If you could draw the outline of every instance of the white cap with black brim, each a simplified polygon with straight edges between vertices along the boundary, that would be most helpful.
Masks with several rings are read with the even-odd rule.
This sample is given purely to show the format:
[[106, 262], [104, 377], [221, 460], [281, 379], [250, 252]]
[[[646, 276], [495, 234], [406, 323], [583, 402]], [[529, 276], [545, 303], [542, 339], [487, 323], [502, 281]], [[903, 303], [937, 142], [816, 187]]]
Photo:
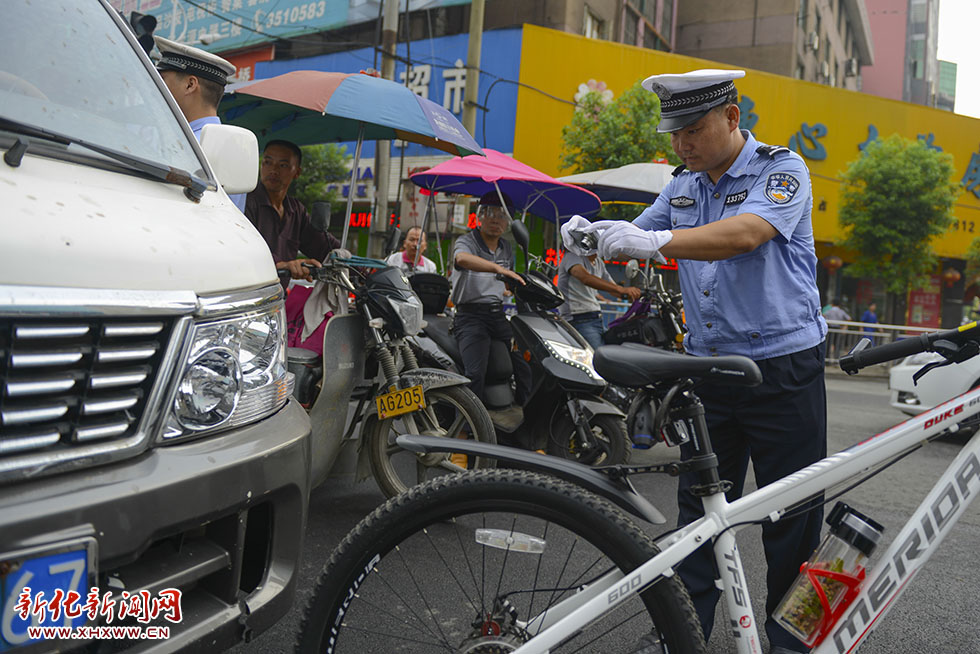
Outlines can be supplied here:
[[732, 80], [746, 76], [743, 70], [732, 70], [703, 69], [681, 74], [665, 74], [650, 76], [641, 83], [644, 88], [657, 94], [661, 102], [661, 120], [656, 131], [663, 133], [674, 132], [694, 123], [714, 108], [723, 104], [737, 101], [737, 92]]

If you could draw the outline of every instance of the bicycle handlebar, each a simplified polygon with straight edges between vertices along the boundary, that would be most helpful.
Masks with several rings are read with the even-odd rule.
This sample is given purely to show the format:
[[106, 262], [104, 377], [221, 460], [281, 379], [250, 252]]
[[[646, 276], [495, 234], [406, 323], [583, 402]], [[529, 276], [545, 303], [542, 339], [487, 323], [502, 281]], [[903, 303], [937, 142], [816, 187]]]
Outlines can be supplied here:
[[922, 334], [872, 348], [860, 349], [856, 348], [840, 359], [839, 366], [845, 372], [851, 375], [856, 374], [859, 370], [868, 366], [906, 357], [915, 354], [931, 350], [934, 343], [940, 340], [946, 340], [961, 345], [968, 340], [980, 340], [980, 326], [976, 321], [955, 329]]

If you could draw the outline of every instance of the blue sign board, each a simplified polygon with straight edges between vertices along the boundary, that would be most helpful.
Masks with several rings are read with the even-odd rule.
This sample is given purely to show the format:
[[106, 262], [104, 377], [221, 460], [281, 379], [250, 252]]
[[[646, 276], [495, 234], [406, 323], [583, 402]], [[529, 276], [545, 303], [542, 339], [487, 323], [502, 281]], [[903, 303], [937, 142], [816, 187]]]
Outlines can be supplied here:
[[[159, 22], [154, 34], [216, 52], [223, 52], [280, 39], [328, 30], [378, 19], [381, 0], [110, 0], [111, 6], [128, 16], [129, 12], [135, 11], [155, 16]], [[411, 11], [438, 7], [466, 4], [471, 0], [411, 0]], [[400, 10], [404, 10], [404, 3], [399, 2]]]
[[[513, 148], [522, 30], [518, 28], [485, 32], [483, 36], [478, 101], [482, 108], [478, 108], [474, 136], [478, 144], [504, 152], [512, 152]], [[395, 81], [407, 85], [416, 93], [442, 106], [461, 120], [466, 74], [465, 65], [469, 35], [461, 34], [397, 45], [397, 57], [413, 62], [410, 70], [403, 61], [396, 62]], [[264, 79], [296, 70], [313, 70], [352, 73], [381, 66], [380, 56], [371, 47], [300, 59], [256, 63], [255, 79]], [[438, 150], [406, 142], [403, 146], [405, 156], [445, 154]], [[374, 142], [364, 142], [362, 157], [374, 157]], [[392, 148], [392, 157], [400, 156], [402, 148]]]

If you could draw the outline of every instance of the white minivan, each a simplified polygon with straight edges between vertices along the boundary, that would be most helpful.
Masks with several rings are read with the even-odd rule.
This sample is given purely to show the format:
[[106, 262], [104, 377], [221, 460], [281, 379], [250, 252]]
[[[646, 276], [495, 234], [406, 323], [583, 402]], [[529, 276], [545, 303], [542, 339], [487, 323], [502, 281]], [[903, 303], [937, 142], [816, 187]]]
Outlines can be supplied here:
[[100, 651], [219, 651], [266, 629], [288, 610], [294, 593], [309, 491], [310, 429], [307, 414], [290, 397], [293, 376], [286, 372], [283, 297], [268, 247], [225, 193], [246, 191], [255, 186], [258, 156], [254, 135], [230, 126], [208, 126], [199, 145], [155, 69], [115, 10], [104, 0], [6, 0], [0, 25], [0, 351], [0, 651], [63, 651], [95, 642]]

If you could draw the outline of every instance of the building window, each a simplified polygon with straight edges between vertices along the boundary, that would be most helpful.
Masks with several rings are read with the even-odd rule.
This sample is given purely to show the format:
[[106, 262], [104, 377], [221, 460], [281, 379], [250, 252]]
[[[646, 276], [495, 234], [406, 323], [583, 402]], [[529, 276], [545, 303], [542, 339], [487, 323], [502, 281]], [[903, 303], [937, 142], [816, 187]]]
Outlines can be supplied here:
[[672, 14], [673, 6], [673, 0], [663, 0], [662, 14], [661, 15], [660, 34], [666, 39], [670, 40], [672, 37], [672, 24], [673, 18]]
[[807, 26], [808, 10], [808, 0], [800, 0], [798, 19], [798, 22], [801, 28], [805, 31]]
[[600, 39], [604, 39], [604, 22], [597, 17], [586, 7], [584, 12], [583, 33], [587, 38]]
[[652, 24], [655, 24], [656, 20], [656, 8], [657, 0], [631, 0], [631, 3], [634, 8]]
[[925, 66], [925, 40], [923, 36], [914, 36], [911, 43], [910, 56], [910, 74], [916, 79], [923, 79]]
[[624, 29], [624, 43], [632, 45], [637, 45], [637, 30], [639, 18], [631, 12], [625, 12]]

